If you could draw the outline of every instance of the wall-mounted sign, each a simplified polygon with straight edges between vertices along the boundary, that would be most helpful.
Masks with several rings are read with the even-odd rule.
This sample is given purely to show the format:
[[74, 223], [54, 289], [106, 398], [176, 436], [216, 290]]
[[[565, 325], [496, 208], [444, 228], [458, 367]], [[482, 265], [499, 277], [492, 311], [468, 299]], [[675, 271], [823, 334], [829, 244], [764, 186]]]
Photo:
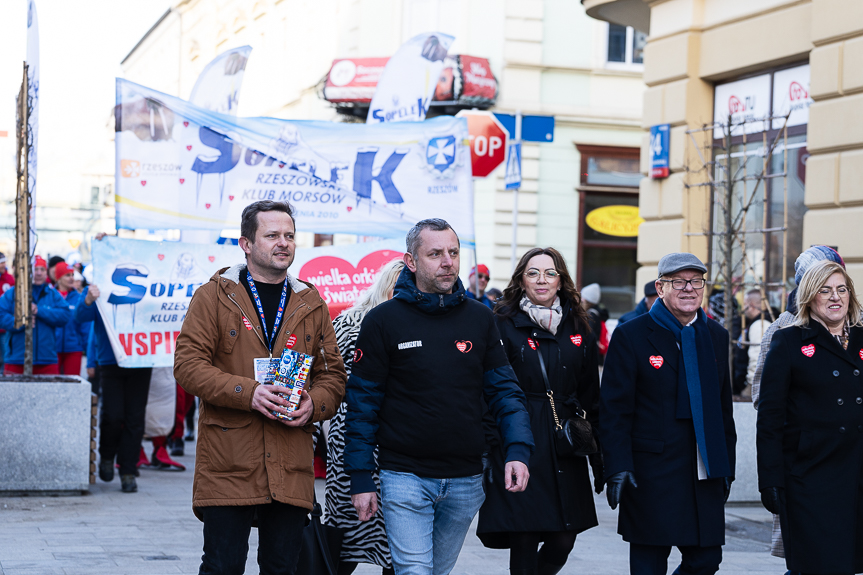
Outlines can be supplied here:
[[[805, 65], [779, 71], [774, 74], [773, 97], [773, 116], [783, 116], [791, 112], [788, 121], [788, 127], [807, 124], [809, 115], [809, 107], [813, 101], [809, 95], [810, 79], [810, 65]], [[775, 118], [773, 122], [773, 129], [781, 129], [785, 123], [784, 118]]]
[[[768, 117], [770, 113], [771, 74], [765, 74], [758, 76], [715, 86], [714, 103], [714, 123], [727, 125], [730, 119], [733, 127], [731, 136], [739, 136], [743, 134], [743, 122], [746, 121], [746, 133], [756, 133], [764, 131], [767, 127], [767, 123], [755, 121]], [[721, 126], [717, 126], [714, 130], [714, 138], [719, 139], [723, 138], [725, 130]]]
[[670, 124], [657, 125], [652, 126], [650, 132], [650, 176], [655, 179], [668, 177], [669, 173], [669, 156]]
[[595, 231], [604, 234], [619, 237], [636, 237], [641, 223], [646, 221], [639, 216], [638, 206], [620, 205], [611, 205], [592, 210], [586, 216], [585, 221], [588, 226]]

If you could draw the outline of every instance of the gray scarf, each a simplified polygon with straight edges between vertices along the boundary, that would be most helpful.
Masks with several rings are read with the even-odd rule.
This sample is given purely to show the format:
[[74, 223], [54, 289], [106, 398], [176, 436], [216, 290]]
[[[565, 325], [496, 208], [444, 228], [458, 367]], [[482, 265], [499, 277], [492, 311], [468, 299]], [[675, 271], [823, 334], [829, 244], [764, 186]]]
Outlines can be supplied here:
[[531, 302], [527, 295], [523, 295], [519, 305], [520, 309], [524, 311], [535, 324], [555, 335], [558, 327], [562, 319], [563, 312], [559, 296], [555, 297], [554, 301], [550, 307], [539, 306]]

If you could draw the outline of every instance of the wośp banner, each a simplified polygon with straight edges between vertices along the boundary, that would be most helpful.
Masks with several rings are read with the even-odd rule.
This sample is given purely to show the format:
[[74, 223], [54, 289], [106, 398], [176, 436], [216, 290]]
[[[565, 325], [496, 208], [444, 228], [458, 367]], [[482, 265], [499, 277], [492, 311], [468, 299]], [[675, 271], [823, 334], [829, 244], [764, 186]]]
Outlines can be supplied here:
[[405, 240], [391, 240], [335, 246], [330, 246], [299, 250], [289, 272], [299, 279], [314, 284], [327, 305], [333, 319], [342, 311], [350, 307], [374, 282], [381, 268], [395, 259], [402, 259], [405, 247]]
[[[213, 244], [207, 245], [170, 242], [152, 242], [108, 236], [92, 244], [94, 283], [99, 286], [101, 294], [97, 304], [118, 363], [122, 367], [167, 367], [173, 365], [173, 352], [193, 293], [219, 270], [245, 261], [243, 252], [238, 246]], [[314, 285], [327, 305], [333, 318], [353, 303], [374, 282], [381, 267], [393, 260], [402, 258], [403, 240], [384, 241], [304, 249], [298, 250], [288, 273]]]
[[368, 124], [410, 121], [421, 121], [425, 118], [441, 73], [445, 66], [445, 58], [455, 37], [437, 32], [420, 34], [407, 41], [388, 61], [381, 76], [370, 105], [367, 120]]
[[308, 121], [289, 121], [270, 118], [237, 118], [203, 109], [188, 102], [118, 78], [116, 116], [116, 204], [118, 228], [178, 229], [211, 229], [238, 228], [243, 207], [262, 199], [289, 201], [295, 209], [298, 229], [319, 233], [345, 233], [400, 238], [419, 220], [434, 217], [447, 219], [467, 246], [474, 243], [472, 179], [467, 124], [462, 118], [440, 117], [424, 122], [399, 122], [371, 125]]

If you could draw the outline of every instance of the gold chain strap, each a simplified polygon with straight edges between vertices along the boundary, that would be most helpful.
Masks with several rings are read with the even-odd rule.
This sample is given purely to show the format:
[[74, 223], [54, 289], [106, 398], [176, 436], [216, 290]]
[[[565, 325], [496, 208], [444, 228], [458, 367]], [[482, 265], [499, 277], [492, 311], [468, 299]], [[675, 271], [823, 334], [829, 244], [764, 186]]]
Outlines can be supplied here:
[[554, 401], [553, 397], [553, 393], [551, 390], [547, 390], [547, 395], [549, 399], [553, 414], [555, 425], [555, 429], [562, 429], [562, 425], [560, 424], [556, 410]]

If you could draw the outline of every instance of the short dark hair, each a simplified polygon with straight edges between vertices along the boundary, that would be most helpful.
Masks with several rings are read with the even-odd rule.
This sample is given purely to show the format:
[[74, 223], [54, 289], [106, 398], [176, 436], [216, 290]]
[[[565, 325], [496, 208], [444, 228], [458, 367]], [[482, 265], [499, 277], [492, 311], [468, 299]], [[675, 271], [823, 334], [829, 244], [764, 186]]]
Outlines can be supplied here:
[[427, 228], [433, 231], [439, 231], [452, 230], [458, 241], [458, 236], [454, 229], [445, 220], [438, 218], [430, 218], [418, 222], [408, 233], [406, 237], [406, 251], [416, 258], [421, 244], [420, 233]]
[[287, 202], [268, 200], [261, 200], [248, 205], [243, 211], [241, 217], [241, 236], [247, 238], [250, 242], [254, 243], [258, 225], [257, 215], [262, 212], [278, 211], [288, 214], [291, 218], [296, 230], [296, 225], [291, 205]]

